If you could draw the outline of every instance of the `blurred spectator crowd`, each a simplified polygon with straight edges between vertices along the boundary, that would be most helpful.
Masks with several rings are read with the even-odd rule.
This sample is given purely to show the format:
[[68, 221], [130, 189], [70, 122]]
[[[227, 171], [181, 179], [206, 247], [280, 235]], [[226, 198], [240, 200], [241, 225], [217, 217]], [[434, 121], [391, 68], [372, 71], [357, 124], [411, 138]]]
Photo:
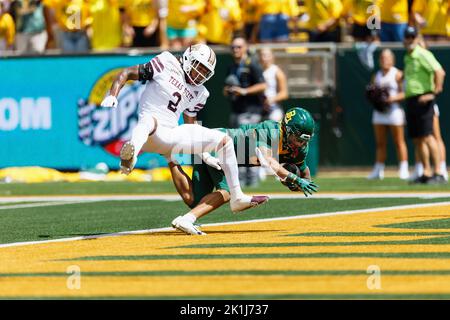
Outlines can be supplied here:
[[391, 42], [402, 42], [404, 31], [409, 24], [419, 28], [426, 41], [448, 41], [450, 33], [450, 0], [256, 0], [33, 0], [0, 0], [0, 50], [14, 50], [20, 54], [40, 54], [49, 49], [59, 49], [66, 53], [79, 53], [91, 51], [112, 50], [123, 47], [159, 47], [163, 49], [178, 50], [190, 44], [201, 42], [211, 44], [229, 45], [235, 35], [244, 36], [250, 43], [281, 42], [344, 42], [377, 40]]

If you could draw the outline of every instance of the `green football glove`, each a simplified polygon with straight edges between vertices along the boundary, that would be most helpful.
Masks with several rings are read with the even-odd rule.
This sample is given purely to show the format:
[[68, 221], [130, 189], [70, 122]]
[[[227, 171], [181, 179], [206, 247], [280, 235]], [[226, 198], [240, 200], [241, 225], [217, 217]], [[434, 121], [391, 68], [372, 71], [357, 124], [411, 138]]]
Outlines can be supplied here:
[[299, 177], [293, 173], [289, 173], [285, 180], [289, 185], [293, 185], [295, 186], [304, 193], [307, 198], [309, 193], [309, 195], [311, 195], [318, 190], [318, 185], [317, 185], [313, 182], [306, 179], [303, 179]]

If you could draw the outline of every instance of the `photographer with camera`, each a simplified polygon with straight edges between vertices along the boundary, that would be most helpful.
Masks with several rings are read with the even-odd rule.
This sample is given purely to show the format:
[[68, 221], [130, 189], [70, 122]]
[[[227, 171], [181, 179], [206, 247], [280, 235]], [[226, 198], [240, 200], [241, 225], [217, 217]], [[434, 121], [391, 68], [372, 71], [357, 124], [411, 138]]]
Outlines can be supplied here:
[[[231, 114], [230, 125], [234, 128], [244, 124], [255, 124], [261, 121], [263, 112], [264, 94], [266, 85], [261, 66], [256, 58], [249, 55], [247, 41], [242, 37], [237, 37], [233, 39], [231, 47], [234, 62], [229, 68], [227, 77], [225, 81], [224, 94], [229, 98], [231, 105]], [[255, 186], [258, 182], [258, 170], [254, 168], [241, 168], [240, 175], [243, 183], [248, 186]]]
[[375, 75], [372, 81], [372, 84], [368, 86], [366, 93], [368, 99], [374, 107], [372, 119], [376, 144], [376, 161], [372, 172], [367, 179], [383, 179], [385, 163], [387, 155], [387, 135], [390, 130], [396, 148], [399, 165], [399, 175], [400, 179], [405, 180], [409, 178], [408, 163], [408, 154], [404, 136], [405, 114], [399, 103], [404, 97], [402, 82], [403, 82], [403, 73], [395, 67], [395, 58], [393, 52], [388, 49], [384, 49], [380, 55], [380, 69]]

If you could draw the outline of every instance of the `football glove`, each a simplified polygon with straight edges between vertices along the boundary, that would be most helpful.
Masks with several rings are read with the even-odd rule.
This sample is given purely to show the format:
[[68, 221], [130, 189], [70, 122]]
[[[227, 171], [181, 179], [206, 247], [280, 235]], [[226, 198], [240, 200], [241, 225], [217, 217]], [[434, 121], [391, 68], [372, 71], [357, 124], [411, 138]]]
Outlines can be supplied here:
[[298, 187], [299, 186], [293, 183], [287, 183], [287, 182], [282, 180], [281, 183], [288, 188], [289, 188], [289, 190], [293, 192], [298, 192], [302, 190]]
[[116, 108], [118, 104], [118, 101], [116, 97], [112, 95], [108, 95], [101, 103], [101, 107], [105, 107]]
[[313, 182], [306, 179], [303, 179], [299, 177], [293, 173], [289, 173], [285, 180], [286, 183], [290, 190], [294, 191], [293, 189], [297, 189], [295, 191], [303, 191], [304, 195], [308, 198], [308, 194], [311, 195], [318, 190], [318, 185], [317, 185]]
[[201, 154], [201, 157], [206, 164], [218, 170], [222, 170], [221, 165], [220, 167], [220, 162], [218, 158], [214, 157], [209, 153], [207, 152], [205, 152]]

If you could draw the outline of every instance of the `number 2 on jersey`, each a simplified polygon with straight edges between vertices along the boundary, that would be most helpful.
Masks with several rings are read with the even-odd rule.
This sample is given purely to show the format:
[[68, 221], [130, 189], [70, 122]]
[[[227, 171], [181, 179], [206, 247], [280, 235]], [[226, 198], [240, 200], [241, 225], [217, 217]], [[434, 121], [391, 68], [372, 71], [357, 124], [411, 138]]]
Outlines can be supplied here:
[[174, 92], [173, 95], [176, 99], [176, 101], [175, 102], [171, 100], [170, 100], [168, 105], [168, 109], [174, 112], [178, 111], [177, 110], [177, 107], [179, 103], [180, 102], [182, 97], [180, 93], [178, 92]]

